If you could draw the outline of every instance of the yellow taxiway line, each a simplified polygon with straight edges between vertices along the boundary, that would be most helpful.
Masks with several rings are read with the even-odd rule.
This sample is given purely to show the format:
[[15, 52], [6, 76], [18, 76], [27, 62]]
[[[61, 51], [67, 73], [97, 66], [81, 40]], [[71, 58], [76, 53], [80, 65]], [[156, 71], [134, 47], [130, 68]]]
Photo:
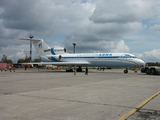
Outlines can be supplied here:
[[125, 120], [126, 119], [134, 113], [139, 109], [149, 102], [149, 101], [155, 97], [159, 94], [160, 94], [160, 91], [156, 93], [150, 97], [140, 104], [135, 108], [130, 111], [126, 114], [124, 115], [120, 118], [117, 120]]

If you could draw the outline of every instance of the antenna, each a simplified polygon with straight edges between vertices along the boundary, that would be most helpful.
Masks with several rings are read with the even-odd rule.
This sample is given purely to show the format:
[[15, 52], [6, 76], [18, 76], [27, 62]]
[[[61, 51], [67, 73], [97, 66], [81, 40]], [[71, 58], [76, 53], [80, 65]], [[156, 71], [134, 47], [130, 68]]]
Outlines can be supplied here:
[[[32, 60], [32, 40], [30, 40], [30, 63]], [[29, 38], [31, 39], [34, 38], [33, 34], [32, 36], [31, 34]]]
[[74, 54], [75, 52], [75, 48], [76, 44], [74, 43], [73, 42], [74, 48]]

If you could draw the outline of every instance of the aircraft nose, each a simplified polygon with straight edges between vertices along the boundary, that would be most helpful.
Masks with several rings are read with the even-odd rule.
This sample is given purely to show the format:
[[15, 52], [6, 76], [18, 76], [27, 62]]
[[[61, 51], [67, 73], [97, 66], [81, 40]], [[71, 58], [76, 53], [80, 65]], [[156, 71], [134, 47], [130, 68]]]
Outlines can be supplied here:
[[144, 66], [145, 64], [145, 62], [143, 60], [139, 59], [138, 65], [140, 66]]

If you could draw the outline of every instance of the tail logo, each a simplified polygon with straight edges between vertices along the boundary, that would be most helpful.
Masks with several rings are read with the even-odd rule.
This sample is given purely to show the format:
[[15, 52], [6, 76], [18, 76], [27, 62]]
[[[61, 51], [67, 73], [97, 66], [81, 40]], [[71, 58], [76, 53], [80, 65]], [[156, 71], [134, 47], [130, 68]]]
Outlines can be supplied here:
[[40, 48], [41, 50], [42, 46], [42, 44], [41, 42], [38, 46], [38, 48]]

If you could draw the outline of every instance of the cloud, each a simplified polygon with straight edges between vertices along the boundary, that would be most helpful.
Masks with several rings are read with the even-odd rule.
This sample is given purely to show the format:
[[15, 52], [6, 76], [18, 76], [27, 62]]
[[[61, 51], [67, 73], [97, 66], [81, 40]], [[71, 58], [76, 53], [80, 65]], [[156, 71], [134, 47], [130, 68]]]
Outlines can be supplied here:
[[16, 53], [16, 57], [21, 58], [25, 58], [26, 54], [24, 53], [24, 49], [20, 50], [22, 51]]
[[155, 26], [150, 26], [149, 29], [156, 32], [156, 33], [160, 33], [160, 25], [158, 24], [153, 25]]
[[[129, 52], [131, 47], [130, 43], [134, 43], [135, 39], [132, 39], [133, 42], [126, 42], [125, 38], [129, 36], [133, 36], [138, 39], [140, 33], [138, 34], [134, 34], [137, 32], [143, 31], [147, 29], [153, 30], [157, 32], [159, 31], [159, 26], [157, 22], [160, 22], [158, 18], [160, 9], [160, 2], [156, 0], [150, 1], [138, 0], [134, 1], [126, 0], [97, 0], [99, 1], [91, 0], [75, 0], [77, 1], [69, 0], [29, 0], [25, 1], [19, 0], [0, 0], [0, 52], [9, 56], [14, 55], [12, 58], [17, 59], [20, 57], [20, 53], [23, 57], [23, 51], [20, 50], [24, 49], [24, 54], [28, 50], [29, 44], [25, 41], [21, 42], [17, 39], [20, 37], [29, 37], [31, 34], [35, 36], [35, 38], [42, 38], [47, 43], [51, 46], [57, 45], [58, 46], [60, 45], [66, 47], [68, 51], [72, 52], [73, 48], [72, 43], [76, 43], [76, 52], [124, 52]], [[149, 20], [152, 22], [152, 26], [149, 24], [145, 25], [145, 21]], [[13, 46], [12, 45], [17, 47], [17, 51], [9, 46]], [[142, 45], [141, 41], [135, 41]], [[157, 19], [155, 21], [155, 15]], [[21, 46], [26, 46], [23, 48]], [[20, 46], [19, 48], [16, 46]], [[64, 37], [57, 37], [62, 36]], [[4, 48], [6, 51], [5, 53]], [[18, 58], [13, 57], [15, 56]]]
[[160, 56], [159, 58], [160, 54], [160, 49], [153, 49], [155, 50], [144, 52], [145, 53], [136, 54], [137, 56], [138, 57], [145, 61], [146, 62], [159, 62], [160, 60]]
[[[114, 51], [111, 49], [107, 49], [111, 47], [109, 47], [107, 48], [102, 46], [107, 46], [111, 44], [109, 43], [113, 43], [117, 44], [116, 42], [123, 38], [126, 35], [131, 32], [143, 29], [143, 25], [142, 24], [138, 22], [122, 24], [116, 23], [100, 24], [96, 24], [91, 22], [86, 26], [79, 26], [76, 30], [72, 32], [70, 31], [66, 33], [65, 38], [64, 45], [67, 49], [71, 50], [72, 48], [72, 43], [76, 43], [77, 45], [77, 51], [80, 52], [86, 52], [86, 51], [90, 52], [94, 51], [109, 52]], [[119, 51], [115, 50], [114, 53], [115, 51], [120, 52], [124, 50], [122, 49], [121, 51], [119, 48]], [[71, 27], [70, 25], [70, 29], [72, 29], [72, 25]], [[129, 49], [126, 51], [129, 52]], [[73, 28], [74, 30], [75, 28], [75, 27]], [[115, 48], [114, 46], [113, 48]]]
[[120, 40], [116, 45], [114, 42], [115, 47], [113, 49], [112, 47], [112, 52], [122, 52], [126, 53], [130, 51], [130, 48], [125, 44], [124, 40]]
[[[10, 59], [15, 63], [16, 63], [18, 59], [24, 59], [27, 54], [29, 56], [30, 47], [28, 46], [30, 45], [28, 41], [25, 42], [25, 40], [23, 45], [19, 45], [18, 47], [14, 45], [10, 45], [7, 47], [3, 47], [1, 50], [0, 58], [2, 58], [3, 54], [4, 55], [8, 56], [6, 57]], [[33, 47], [33, 51], [32, 55], [33, 53], [33, 58], [37, 57], [35, 58], [39, 57], [38, 56], [34, 48]], [[20, 40], [19, 42], [21, 42]]]
[[[23, 32], [27, 37], [31, 34], [35, 35], [36, 36], [41, 36], [54, 37], [69, 30], [72, 31], [77, 27], [86, 24], [86, 20], [90, 14], [95, 8], [95, 4], [89, 3], [88, 2], [84, 3], [79, 3], [81, 2], [74, 3], [68, 0], [68, 1], [63, 2], [48, 0], [45, 1], [41, 0], [40, 1], [34, 0], [36, 1], [28, 0], [27, 2], [19, 0], [12, 1], [11, 0], [7, 1], [2, 1], [0, 7], [1, 7], [5, 10], [0, 14], [0, 23], [2, 27], [0, 29], [2, 30], [2, 34], [5, 39], [7, 37], [12, 39], [15, 37], [23, 35], [24, 37], [24, 34], [19, 34]], [[5, 33], [8, 31], [9, 34]]]
[[153, 12], [152, 14], [153, 8], [155, 12], [157, 7], [158, 9], [158, 5], [157, 2], [149, 1], [137, 0], [133, 1], [123, 0], [111, 0], [113, 1], [107, 0], [100, 0], [97, 5], [93, 15], [89, 18], [90, 20], [96, 23], [102, 23], [100, 24], [116, 22], [124, 24], [127, 22], [133, 22], [138, 21], [142, 19], [147, 19], [153, 16], [154, 15]]
[[[129, 52], [130, 50], [130, 48], [125, 44], [126, 43], [122, 40], [118, 41], [97, 41], [90, 43], [85, 42], [81, 43], [81, 42], [76, 43], [76, 53], [82, 53], [82, 52], [86, 53], [101, 52], [106, 52], [104, 53], [111, 52]], [[66, 50], [72, 53], [73, 51], [73, 47], [72, 43], [74, 42], [70, 43], [68, 48], [71, 48]]]
[[24, 34], [25, 36], [27, 32], [19, 30], [15, 30], [11, 28], [5, 28], [3, 24], [3, 20], [1, 19], [0, 19], [0, 50], [5, 47], [12, 45], [16, 45], [16, 46], [20, 45], [18, 38], [22, 35], [23, 36]]

